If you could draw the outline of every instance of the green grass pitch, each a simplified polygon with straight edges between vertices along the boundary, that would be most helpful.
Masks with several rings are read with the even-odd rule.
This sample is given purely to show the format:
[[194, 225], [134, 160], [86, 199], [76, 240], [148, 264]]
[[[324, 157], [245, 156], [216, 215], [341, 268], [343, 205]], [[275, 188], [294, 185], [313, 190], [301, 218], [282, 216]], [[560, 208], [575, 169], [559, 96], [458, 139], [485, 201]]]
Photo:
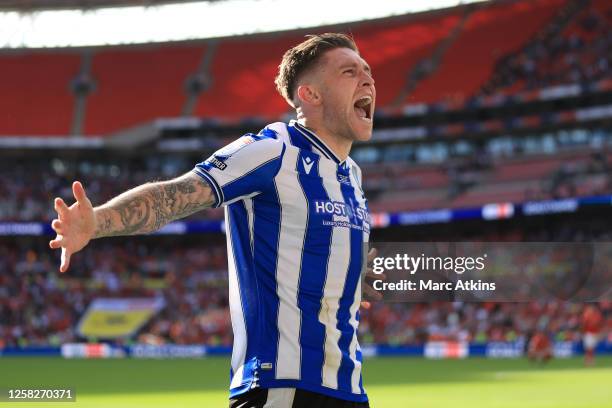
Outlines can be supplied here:
[[[599, 358], [595, 367], [584, 368], [581, 358], [557, 359], [544, 366], [533, 365], [524, 359], [500, 360], [473, 358], [461, 361], [434, 361], [417, 358], [370, 358], [365, 362], [364, 381], [373, 408], [400, 407], [444, 408], [505, 407], [528, 408], [595, 408], [612, 407], [612, 357]], [[161, 407], [227, 407], [227, 387], [229, 362], [227, 358], [213, 358], [186, 360], [65, 360], [57, 358], [0, 358], [0, 388], [17, 387], [70, 387], [76, 390], [77, 402], [65, 403], [5, 403], [0, 402], [0, 406], [70, 408], [93, 407], [115, 408], [132, 407], [154, 408]]]

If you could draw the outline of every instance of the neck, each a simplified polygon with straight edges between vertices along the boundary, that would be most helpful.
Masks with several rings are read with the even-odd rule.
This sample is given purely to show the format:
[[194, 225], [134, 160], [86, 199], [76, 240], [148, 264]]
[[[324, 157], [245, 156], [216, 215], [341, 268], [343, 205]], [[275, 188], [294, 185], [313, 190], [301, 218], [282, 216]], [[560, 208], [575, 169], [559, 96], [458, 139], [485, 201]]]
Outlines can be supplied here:
[[333, 133], [316, 121], [310, 120], [303, 116], [298, 115], [298, 123], [314, 132], [333, 152], [341, 161], [346, 160], [352, 147], [352, 140], [350, 140]]

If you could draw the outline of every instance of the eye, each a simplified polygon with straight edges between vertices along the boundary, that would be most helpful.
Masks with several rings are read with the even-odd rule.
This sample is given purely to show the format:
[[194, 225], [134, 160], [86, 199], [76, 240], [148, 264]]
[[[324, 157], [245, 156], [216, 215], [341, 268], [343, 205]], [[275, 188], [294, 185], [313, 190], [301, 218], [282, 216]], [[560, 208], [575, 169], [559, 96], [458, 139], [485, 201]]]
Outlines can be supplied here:
[[352, 75], [354, 74], [355, 70], [352, 68], [350, 68], [343, 71], [344, 74], [348, 73]]

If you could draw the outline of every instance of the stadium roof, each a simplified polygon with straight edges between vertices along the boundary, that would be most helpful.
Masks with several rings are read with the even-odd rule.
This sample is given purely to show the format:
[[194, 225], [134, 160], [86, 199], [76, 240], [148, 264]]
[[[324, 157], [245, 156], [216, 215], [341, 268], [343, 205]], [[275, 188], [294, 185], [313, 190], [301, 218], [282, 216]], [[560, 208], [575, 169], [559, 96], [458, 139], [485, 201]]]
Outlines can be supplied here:
[[[48, 10], [67, 9], [87, 9], [107, 7], [134, 6], [147, 6], [185, 2], [189, 2], [194, 0], [0, 0], [0, 10], [9, 11], [7, 10], [20, 11]], [[221, 1], [219, 0], [206, 0], [209, 1]]]
[[[367, 20], [455, 6], [460, 4], [478, 2], [487, 0], [413, 0], [409, 1], [387, 0], [368, 1], [362, 0], [265, 0], [226, 0], [218, 1], [185, 2], [173, 4], [86, 9], [19, 11], [0, 11], [0, 48], [31, 48], [96, 46], [193, 40], [305, 28]], [[108, 0], [54, 0], [59, 2], [96, 3]], [[43, 0], [23, 0], [27, 2], [52, 2]], [[153, 3], [148, 0], [137, 3]]]

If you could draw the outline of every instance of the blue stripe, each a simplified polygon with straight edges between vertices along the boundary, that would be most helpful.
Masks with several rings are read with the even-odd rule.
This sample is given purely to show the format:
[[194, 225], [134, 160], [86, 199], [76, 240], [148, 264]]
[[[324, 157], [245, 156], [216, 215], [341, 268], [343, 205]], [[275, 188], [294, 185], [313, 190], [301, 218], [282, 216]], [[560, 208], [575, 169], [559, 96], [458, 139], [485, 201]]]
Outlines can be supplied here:
[[301, 149], [308, 151], [312, 151], [312, 145], [295, 127], [291, 126], [287, 126], [288, 133], [290, 138], [291, 144]]
[[258, 383], [257, 373], [259, 366], [257, 359], [254, 356], [250, 359], [245, 361], [243, 368], [243, 381], [240, 386], [230, 389], [230, 398], [233, 398], [250, 390], [254, 385]]
[[248, 361], [253, 366], [253, 360], [255, 356], [255, 347], [258, 343], [259, 339], [259, 335], [256, 325], [258, 317], [259, 292], [256, 277], [253, 271], [253, 256], [251, 252], [248, 218], [246, 208], [243, 200], [227, 206], [228, 218], [228, 227], [230, 232], [232, 243], [232, 249], [234, 258], [240, 296], [240, 300], [246, 328], [247, 348], [246, 346], [244, 378], [242, 384], [253, 381], [254, 379], [253, 373], [246, 370]]
[[316, 200], [329, 200], [320, 177], [314, 177], [318, 174], [319, 156], [313, 153], [306, 155], [304, 151], [299, 152], [298, 163], [307, 156], [314, 160], [313, 167], [309, 176], [299, 171], [299, 183], [308, 201], [308, 216], [302, 258], [298, 294], [298, 306], [302, 312], [302, 321], [300, 333], [301, 357], [301, 380], [314, 384], [321, 384], [324, 355], [325, 328], [318, 318], [321, 306], [329, 259], [332, 233], [332, 226], [322, 224], [324, 220], [332, 222], [333, 218], [332, 214], [317, 214], [315, 209], [310, 203]]
[[260, 192], [266, 190], [270, 186], [271, 182], [280, 170], [285, 149], [284, 144], [280, 155], [271, 159], [257, 167], [235, 179], [221, 187], [224, 203], [239, 197], [246, 196], [255, 192]]
[[260, 286], [259, 290], [262, 295], [260, 301], [260, 314], [257, 319], [261, 335], [259, 345], [261, 363], [273, 363], [274, 370], [261, 371], [261, 377], [268, 376], [275, 377], [277, 354], [279, 337], [278, 322], [279, 298], [277, 292], [277, 266], [279, 241], [281, 225], [282, 208], [275, 181], [274, 188], [269, 190], [264, 197], [259, 197], [253, 201], [254, 222], [253, 227], [255, 234], [254, 239], [255, 271]]
[[[360, 392], [363, 394], [365, 394], [365, 390], [363, 386], [363, 377], [360, 373], [359, 384]], [[356, 355], [357, 359], [362, 365], [363, 368], [363, 356], [361, 351], [359, 350], [357, 350]]]
[[337, 163], [342, 163], [332, 150], [327, 147], [324, 142], [321, 141], [316, 134], [305, 127], [301, 125], [297, 122], [292, 122], [295, 128], [297, 128], [306, 138], [309, 141], [325, 154], [327, 158], [336, 162]]
[[[338, 372], [338, 389], [351, 391], [351, 377], [355, 365], [350, 356], [349, 350], [351, 341], [355, 333], [355, 329], [350, 325], [350, 308], [355, 298], [358, 283], [361, 277], [361, 273], [363, 257], [363, 231], [356, 228], [350, 228], [350, 252], [351, 256], [346, 280], [342, 295], [340, 299], [337, 315], [337, 328], [341, 333], [338, 345], [342, 353], [341, 363]], [[349, 216], [351, 224], [363, 225], [363, 221], [358, 220], [355, 209], [358, 205], [353, 186], [344, 183], [340, 183], [342, 193], [344, 201], [353, 210]], [[339, 167], [338, 176], [348, 177], [348, 171]]]
[[260, 131], [257, 136], [259, 136], [259, 139], [266, 138], [276, 139], [278, 138], [278, 134], [273, 130], [267, 127], [266, 127]]

